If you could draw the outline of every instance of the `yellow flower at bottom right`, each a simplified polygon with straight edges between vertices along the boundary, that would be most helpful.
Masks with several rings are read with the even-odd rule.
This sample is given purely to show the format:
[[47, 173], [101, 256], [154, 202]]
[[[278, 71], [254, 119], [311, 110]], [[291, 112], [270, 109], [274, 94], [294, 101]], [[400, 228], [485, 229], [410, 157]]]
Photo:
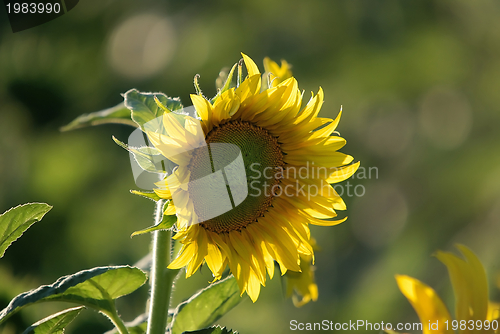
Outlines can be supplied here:
[[499, 333], [500, 304], [488, 301], [488, 285], [486, 273], [482, 264], [475, 254], [468, 248], [462, 245], [456, 245], [465, 259], [448, 252], [437, 251], [436, 257], [446, 265], [454, 291], [455, 299], [455, 320], [452, 319], [444, 303], [433, 289], [415, 278], [404, 275], [395, 275], [400, 290], [409, 301], [415, 310], [422, 324], [424, 334], [480, 333]]
[[287, 297], [292, 297], [293, 304], [297, 307], [300, 307], [312, 301], [316, 301], [318, 297], [318, 288], [314, 278], [314, 268], [311, 263], [312, 259], [312, 256], [307, 256], [301, 255], [300, 264], [301, 272], [288, 271], [285, 275], [286, 283], [286, 293]]

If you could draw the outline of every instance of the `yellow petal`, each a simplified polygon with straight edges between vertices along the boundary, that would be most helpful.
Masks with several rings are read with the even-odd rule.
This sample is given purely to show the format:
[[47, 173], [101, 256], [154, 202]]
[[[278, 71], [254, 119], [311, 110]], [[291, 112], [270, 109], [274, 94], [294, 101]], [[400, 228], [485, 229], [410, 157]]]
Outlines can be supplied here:
[[[243, 83], [235, 90], [236, 95], [240, 98], [241, 105], [240, 110], [246, 108], [251, 101], [254, 96], [260, 93], [261, 82], [261, 78], [260, 74], [259, 74], [248, 77], [245, 81], [244, 79]], [[238, 113], [234, 115], [236, 117], [240, 114]]]
[[[256, 235], [260, 236], [259, 240], [260, 239], [264, 241], [267, 250], [272, 257], [277, 261], [280, 266], [281, 274], [286, 273], [288, 267], [294, 267], [294, 262], [293, 255], [282, 249], [283, 248], [282, 244], [271, 236], [258, 224], [250, 224], [245, 228], [251, 230], [252, 235]], [[295, 267], [299, 267], [298, 265]]]
[[490, 321], [499, 319], [500, 317], [500, 303], [497, 303], [489, 302], [488, 307], [488, 311], [487, 315], [486, 320]]
[[258, 276], [250, 269], [249, 274], [247, 280], [247, 287], [246, 289], [247, 293], [251, 299], [254, 303], [256, 302], [259, 296], [260, 292], [260, 284]]
[[260, 239], [259, 242], [264, 259], [268, 274], [271, 280], [274, 276], [274, 267], [275, 267], [273, 258], [268, 249], [264, 241], [265, 240]]
[[308, 121], [304, 121], [299, 124], [294, 124], [290, 122], [291, 125], [288, 129], [284, 126], [281, 127], [284, 133], [280, 134], [280, 139], [284, 143], [302, 142], [302, 141], [310, 139], [309, 138], [313, 132], [313, 131], [327, 124], [331, 123], [331, 119], [327, 118], [321, 118], [315, 117]]
[[263, 259], [259, 259], [255, 251], [246, 238], [242, 234], [244, 233], [237, 231], [231, 231], [229, 234], [229, 238], [234, 250], [238, 253], [240, 257], [244, 259], [250, 266], [252, 270], [256, 273], [259, 280], [265, 286], [265, 278], [266, 280], [265, 271], [265, 264]]
[[293, 242], [290, 238], [288, 234], [278, 226], [274, 226], [270, 224], [265, 224], [266, 220], [262, 219], [262, 220], [258, 222], [265, 222], [257, 226], [262, 233], [261, 233], [267, 243], [272, 246], [276, 256], [280, 258], [280, 260], [286, 267], [288, 269], [295, 271], [300, 271], [299, 260], [298, 253]]
[[163, 156], [177, 164], [182, 165], [187, 165], [191, 159], [190, 148], [186, 141], [173, 138], [159, 133], [147, 132], [147, 135], [151, 143], [161, 152]]
[[253, 60], [245, 54], [243, 53], [241, 53], [243, 57], [247, 69], [248, 75], [249, 77], [254, 75], [259, 74], [260, 76], [260, 72], [257, 66]]
[[[323, 207], [327, 207], [331, 213], [335, 213], [334, 210], [346, 210], [346, 206], [343, 200], [333, 187], [322, 179], [327, 173], [326, 169], [324, 173], [319, 172], [314, 175], [310, 175], [311, 178], [295, 179], [291, 175], [286, 178], [287, 173], [284, 173], [285, 177], [282, 181], [283, 188], [287, 190], [287, 194], [296, 194], [296, 198], [302, 202], [304, 207], [311, 206], [311, 203], [317, 204]], [[285, 216], [290, 214], [286, 211], [285, 212]]]
[[186, 277], [189, 277], [194, 274], [203, 262], [204, 259], [208, 252], [207, 247], [207, 238], [205, 230], [197, 225], [191, 230], [198, 232], [192, 237], [197, 239], [197, 250], [193, 258], [188, 265], [186, 269]]
[[313, 132], [311, 138], [316, 138], [326, 136], [330, 136], [332, 133], [337, 127], [340, 121], [341, 116], [342, 112], [342, 108], [336, 118], [336, 119], [327, 126], [319, 130]]
[[[200, 121], [197, 120], [191, 117], [185, 117], [185, 122], [184, 126], [186, 130], [186, 136], [187, 142], [191, 147], [196, 148], [206, 145], [205, 140], [205, 136], [204, 131], [200, 127]], [[203, 127], [203, 122], [201, 124]]]
[[307, 196], [302, 196], [300, 197], [297, 196], [293, 197], [285, 197], [284, 199], [290, 203], [298, 209], [303, 211], [316, 218], [326, 219], [333, 218], [337, 216], [332, 204], [325, 205], [325, 203], [321, 203], [317, 201], [313, 201], [309, 200]]
[[172, 199], [172, 196], [170, 190], [168, 188], [162, 189], [155, 189], [157, 188], [153, 189], [156, 194], [161, 198], [166, 199]]
[[271, 74], [270, 78], [270, 82], [269, 87], [273, 87], [292, 76], [291, 67], [285, 60], [281, 60], [281, 67], [276, 62], [272, 61], [269, 57], [264, 57], [264, 64], [265, 72]]
[[488, 279], [484, 267], [478, 258], [470, 249], [463, 245], [457, 244], [456, 246], [465, 257], [466, 261], [469, 266], [469, 271], [472, 277], [472, 285], [475, 289], [471, 292], [472, 296], [472, 306], [475, 320], [484, 320], [486, 317], [488, 309]]
[[310, 99], [312, 100], [309, 101], [304, 109], [297, 118], [294, 124], [298, 124], [303, 122], [307, 122], [316, 117], [320, 110], [323, 103], [324, 98], [324, 94], [322, 89], [321, 86], [317, 94]]
[[241, 108], [241, 118], [248, 121], [252, 121], [256, 122], [258, 126], [261, 126], [260, 122], [266, 117], [262, 116], [268, 112], [275, 113], [278, 108], [281, 101], [283, 95], [286, 90], [286, 87], [277, 87], [275, 88], [268, 89], [260, 93], [255, 95], [247, 101], [245, 106]]
[[174, 138], [178, 141], [183, 142], [186, 140], [186, 131], [184, 128], [174, 116], [170, 113], [167, 113], [163, 114], [163, 125], [165, 128], [166, 134], [170, 137]]
[[456, 319], [468, 321], [471, 320], [485, 320], [487, 311], [488, 300], [487, 279], [484, 269], [475, 255], [464, 246], [458, 246], [461, 252], [465, 255], [467, 262], [452, 253], [439, 251], [436, 253], [436, 257], [445, 264], [448, 270], [455, 294], [456, 303]]
[[299, 154], [292, 154], [284, 156], [284, 161], [289, 164], [301, 166], [306, 165], [307, 162], [314, 162], [317, 166], [330, 168], [342, 166], [350, 163], [353, 161], [353, 157], [339, 152], [335, 152], [331, 154], [326, 156], [317, 155], [303, 156]]
[[205, 258], [206, 263], [216, 279], [220, 279], [222, 275], [224, 268], [223, 266], [225, 258], [216, 244], [211, 241], [209, 241], [207, 245], [208, 247], [208, 252]]
[[347, 220], [348, 217], [345, 217], [345, 218], [337, 220], [329, 220], [311, 219], [310, 222], [311, 224], [319, 226], [334, 226], [339, 224]]
[[175, 215], [176, 211], [175, 205], [171, 202], [170, 202], [167, 208], [164, 212], [164, 215]]
[[283, 89], [283, 93], [281, 97], [278, 101], [277, 105], [267, 109], [268, 110], [260, 115], [258, 125], [264, 128], [269, 128], [270, 125], [279, 124], [283, 124], [282, 121], [288, 114], [291, 110], [300, 108], [300, 105], [297, 105], [297, 99], [298, 85], [297, 80], [293, 78], [289, 78], [276, 87]]
[[[444, 324], [447, 320], [451, 325], [451, 317], [444, 304], [434, 290], [420, 281], [411, 277], [404, 275], [396, 275], [396, 279], [400, 290], [409, 301], [415, 310], [423, 326], [423, 334], [453, 334], [450, 324], [448, 331]], [[439, 325], [438, 330], [429, 330], [429, 322], [434, 324], [437, 320]]]
[[[293, 294], [292, 299], [295, 306], [300, 307], [311, 301], [316, 301], [318, 297], [318, 288], [315, 282], [314, 277], [314, 273], [310, 257], [306, 256], [301, 256], [301, 262], [300, 266], [303, 272], [300, 273], [290, 272], [286, 275], [287, 281], [287, 295], [289, 296]], [[295, 294], [292, 293], [295, 291]]]
[[195, 255], [196, 253], [196, 244], [192, 243], [189, 244], [185, 245], [184, 245], [179, 253], [178, 257], [173, 261], [169, 264], [168, 268], [171, 269], [179, 269], [183, 267], [189, 263]]
[[263, 61], [264, 65], [264, 68], [266, 72], [272, 73], [276, 75], [278, 75], [279, 71], [279, 65], [268, 57], [265, 57]]
[[334, 172], [329, 175], [326, 181], [326, 182], [331, 184], [333, 183], [337, 183], [345, 180], [351, 177], [356, 172], [360, 165], [360, 162], [357, 162], [357, 163], [350, 165], [342, 167], [336, 167]]
[[276, 210], [268, 211], [267, 215], [279, 225], [282, 227], [282, 228], [290, 238], [294, 244], [297, 249], [300, 253], [309, 255], [313, 252], [312, 248], [306, 240], [295, 230], [286, 217]]
[[325, 140], [321, 143], [314, 145], [300, 147], [286, 151], [287, 155], [298, 162], [301, 157], [307, 157], [312, 159], [312, 162], [316, 163], [316, 160], [327, 158], [334, 155], [340, 149], [347, 143], [343, 138], [333, 137], [332, 136], [331, 140]]
[[213, 107], [213, 111], [212, 120], [213, 126], [217, 126], [224, 121], [230, 118], [235, 114], [238, 109], [240, 105], [240, 98], [235, 95], [235, 91], [234, 88], [225, 92], [218, 98]]
[[206, 99], [201, 96], [195, 94], [191, 94], [190, 96], [194, 106], [199, 116], [202, 120], [202, 126], [203, 124], [205, 132], [207, 133], [212, 130], [212, 126], [211, 122], [212, 116], [212, 106]]

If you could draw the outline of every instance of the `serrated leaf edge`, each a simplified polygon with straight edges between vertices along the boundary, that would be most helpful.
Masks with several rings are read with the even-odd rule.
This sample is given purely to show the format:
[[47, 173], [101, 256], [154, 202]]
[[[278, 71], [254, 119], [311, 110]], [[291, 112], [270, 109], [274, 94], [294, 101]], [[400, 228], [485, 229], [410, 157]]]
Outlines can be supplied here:
[[[79, 314], [82, 310], [86, 308], [85, 306], [78, 306], [76, 307], [70, 308], [51, 315], [38, 321], [34, 323], [22, 333], [24, 334], [28, 334], [42, 324], [55, 318], [61, 315], [68, 313], [73, 312], [78, 310], [77, 314], [74, 317], [70, 322], [71, 323]], [[61, 321], [64, 319], [62, 317]]]
[[7, 240], [9, 239], [9, 236], [13, 235], [19, 228], [20, 227], [27, 223], [28, 221], [33, 220], [33, 222], [27, 226], [24, 230], [17, 238], [13, 239], [10, 243], [6, 245], [5, 249], [2, 252], [0, 249], [0, 258], [4, 257], [5, 252], [10, 246], [10, 245], [21, 237], [27, 229], [28, 229], [35, 223], [40, 221], [40, 220], [54, 207], [46, 203], [32, 202], [34, 203], [27, 203], [18, 205], [9, 209], [0, 215], [0, 219], [2, 217], [11, 211], [25, 206], [37, 204], [46, 206], [49, 208], [44, 212], [42, 213], [40, 218], [36, 219], [32, 217], [27, 220], [17, 228], [14, 230], [9, 234], [7, 236], [2, 242], [0, 239], [0, 246]]
[[[4, 321], [11, 315], [18, 311], [21, 308], [42, 300], [43, 299], [50, 296], [64, 293], [68, 289], [86, 281], [94, 277], [105, 273], [111, 270], [126, 268], [141, 270], [145, 274], [142, 270], [131, 266], [126, 265], [124, 266], [118, 266], [98, 267], [81, 271], [71, 275], [62, 276], [50, 285], [43, 285], [37, 288], [20, 294], [13, 298], [7, 306], [0, 313], [0, 324]], [[39, 293], [41, 297], [32, 302], [27, 302], [23, 303], [23, 301], [31, 296], [38, 295]], [[78, 283], [74, 281], [78, 279]], [[81, 279], [83, 275], [84, 279]]]

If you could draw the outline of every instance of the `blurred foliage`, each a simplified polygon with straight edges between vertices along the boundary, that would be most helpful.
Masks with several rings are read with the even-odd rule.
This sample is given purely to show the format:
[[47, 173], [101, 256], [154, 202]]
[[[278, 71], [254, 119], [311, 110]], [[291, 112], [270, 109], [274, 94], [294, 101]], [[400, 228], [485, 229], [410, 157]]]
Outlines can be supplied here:
[[[321, 115], [334, 118], [342, 104], [344, 112], [339, 129], [353, 155], [364, 166], [350, 182], [342, 184], [350, 218], [338, 227], [312, 229], [321, 249], [316, 258], [319, 299], [297, 310], [283, 295], [279, 278], [270, 282], [255, 305], [246, 300], [219, 321], [223, 325], [243, 333], [257, 333], [265, 324], [267, 333], [288, 333], [290, 319], [299, 322], [365, 320], [373, 322], [418, 321], [411, 307], [398, 290], [393, 274], [409, 274], [436, 288], [451, 310], [454, 301], [444, 266], [430, 256], [436, 249], [450, 249], [454, 242], [465, 244], [477, 254], [487, 269], [491, 283], [500, 269], [498, 236], [500, 232], [500, 104], [500, 2], [493, 0], [392, 1], [374, 0], [328, 1], [271, 0], [241, 1], [124, 1], [82, 1], [69, 13], [42, 26], [12, 34], [4, 8], [0, 12], [0, 213], [23, 202], [46, 202], [54, 206], [50, 214], [13, 245], [0, 263], [0, 308], [20, 292], [54, 281], [57, 277], [91, 267], [112, 264], [133, 264], [149, 251], [148, 236], [129, 237], [132, 232], [152, 225], [153, 202], [131, 195], [128, 189], [135, 189], [128, 155], [111, 140], [111, 134], [125, 142], [133, 127], [109, 125], [60, 133], [58, 129], [81, 114], [104, 109], [122, 102], [121, 94], [132, 88], [178, 96], [188, 106], [194, 74], [201, 73], [200, 83], [207, 97], [215, 94], [214, 82], [221, 68], [235, 64], [242, 50], [256, 60], [266, 57], [290, 62], [305, 96], [323, 86], [326, 99]], [[2, 333], [16, 333], [55, 310], [63, 310], [63, 304], [19, 313]], [[70, 327], [72, 333], [100, 333], [112, 327], [108, 321], [87, 310]], [[211, 280], [207, 269], [193, 278], [178, 280], [173, 303], [178, 303]], [[126, 321], [143, 312], [147, 286], [117, 304]], [[41, 241], [48, 239], [64, 241], [47, 244]]]

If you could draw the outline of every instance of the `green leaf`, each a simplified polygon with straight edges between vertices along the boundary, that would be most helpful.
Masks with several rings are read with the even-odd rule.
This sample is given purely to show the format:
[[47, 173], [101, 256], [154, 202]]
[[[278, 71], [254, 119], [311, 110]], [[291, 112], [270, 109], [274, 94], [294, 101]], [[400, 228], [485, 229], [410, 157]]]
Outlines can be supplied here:
[[16, 240], [34, 223], [42, 219], [45, 214], [53, 207], [44, 203], [29, 203], [22, 205], [10, 209], [1, 215], [0, 216], [0, 258], [4, 256], [6, 249]]
[[202, 290], [183, 303], [179, 304], [174, 315], [172, 323], [172, 334], [180, 334], [186, 331], [198, 330], [210, 326], [235, 306], [242, 300], [236, 279], [232, 275], [224, 280], [213, 284]]
[[238, 334], [238, 332], [231, 329], [228, 329], [224, 327], [215, 326], [213, 327], [207, 328], [199, 330], [193, 331], [186, 331], [181, 334], [191, 334], [189, 333], [196, 334]]
[[31, 333], [38, 334], [63, 334], [65, 331], [65, 327], [69, 325], [79, 314], [85, 307], [84, 306], [80, 306], [61, 311], [61, 312], [54, 314], [39, 321], [35, 323], [27, 329], [23, 334], [27, 334]]
[[[229, 73], [225, 79], [225, 82], [223, 86], [221, 87], [216, 96], [212, 98], [211, 103], [214, 103], [220, 96], [223, 93], [231, 88], [234, 72], [238, 64], [234, 64], [232, 68]], [[220, 80], [220, 81], [224, 80], [224, 78], [220, 77], [217, 80], [221, 79]]]
[[157, 201], [161, 199], [155, 192], [146, 192], [135, 190], [130, 190], [131, 193], [135, 195], [137, 195], [150, 199], [154, 201]]
[[[167, 230], [171, 228], [176, 222], [177, 220], [177, 216], [175, 215], [163, 215], [162, 221], [159, 224], [151, 226], [145, 229], [134, 232], [131, 236], [132, 237], [138, 235], [147, 233], [152, 232], [158, 230]], [[163, 207], [163, 212], [165, 212], [170, 204], [172, 202], [170, 201], [166, 201]]]
[[81, 115], [74, 120], [68, 124], [60, 128], [61, 131], [68, 131], [84, 127], [97, 125], [104, 124], [114, 123], [119, 124], [124, 124], [132, 126], [137, 127], [137, 125], [131, 118], [131, 113], [129, 109], [125, 105], [123, 101], [121, 103], [111, 108], [105, 109], [101, 111]]
[[159, 173], [170, 172], [176, 165], [172, 162], [164, 157], [159, 150], [153, 147], [146, 146], [142, 147], [131, 147], [117, 139], [117, 138], [113, 136], [113, 140], [121, 147], [132, 153], [139, 166], [145, 171]]
[[110, 267], [99, 267], [82, 271], [72, 275], [62, 277], [52, 284], [43, 286], [21, 294], [12, 299], [8, 306], [0, 312], [0, 324], [10, 316], [24, 307], [28, 305], [40, 302], [53, 301], [71, 302], [93, 308], [109, 316], [115, 311], [114, 303], [114, 299], [130, 293], [134, 291], [145, 283], [147, 276], [142, 270], [128, 266], [114, 266]]
[[131, 89], [124, 94], [124, 103], [127, 108], [131, 110], [132, 120], [144, 130], [146, 123], [151, 122], [147, 125], [148, 130], [155, 131], [161, 128], [161, 122], [156, 119], [164, 113], [164, 109], [155, 101], [155, 97], [168, 111], [172, 111], [179, 110], [183, 108], [182, 104], [179, 98], [171, 98], [162, 93], [146, 93], [140, 92], [135, 89]]

